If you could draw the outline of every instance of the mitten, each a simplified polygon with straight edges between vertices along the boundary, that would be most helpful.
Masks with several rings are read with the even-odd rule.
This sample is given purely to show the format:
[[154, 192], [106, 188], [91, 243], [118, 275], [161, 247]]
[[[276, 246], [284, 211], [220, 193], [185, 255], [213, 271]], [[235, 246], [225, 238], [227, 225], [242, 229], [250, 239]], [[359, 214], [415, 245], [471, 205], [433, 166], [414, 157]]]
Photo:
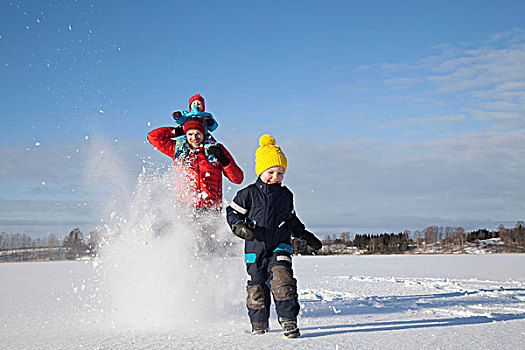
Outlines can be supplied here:
[[214, 125], [214, 121], [213, 117], [210, 116], [212, 115], [207, 115], [203, 117], [203, 119], [209, 129], [211, 127]]
[[248, 241], [253, 241], [254, 237], [254, 227], [253, 223], [248, 223], [240, 221], [233, 225], [232, 230], [235, 235], [239, 237]]
[[183, 116], [181, 112], [180, 111], [176, 111], [172, 113], [172, 116], [175, 121], [179, 121]]
[[225, 154], [221, 147], [218, 145], [211, 145], [208, 149], [208, 154], [214, 155], [218, 159], [220, 163], [223, 167], [227, 166], [230, 162], [230, 160]]
[[301, 237], [300, 238], [306, 241], [307, 245], [314, 249], [314, 250], [318, 250], [322, 248], [322, 242], [312, 233], [306, 230], [304, 230]]
[[184, 135], [183, 127], [182, 126], [178, 126], [174, 128], [173, 135], [174, 133], [173, 137], [179, 137]]

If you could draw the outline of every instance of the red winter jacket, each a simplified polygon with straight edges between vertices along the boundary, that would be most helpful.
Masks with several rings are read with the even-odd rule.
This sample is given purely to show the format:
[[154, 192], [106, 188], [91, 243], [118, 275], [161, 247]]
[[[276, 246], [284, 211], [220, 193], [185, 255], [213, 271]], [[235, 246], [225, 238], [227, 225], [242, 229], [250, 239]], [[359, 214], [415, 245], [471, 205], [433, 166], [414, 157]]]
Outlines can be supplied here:
[[175, 127], [160, 127], [148, 133], [147, 140], [160, 151], [174, 160], [177, 189], [176, 200], [180, 202], [188, 203], [198, 208], [208, 208], [222, 210], [222, 173], [235, 184], [240, 184], [243, 180], [243, 171], [238, 167], [233, 158], [223, 145], [219, 144], [226, 156], [230, 159], [230, 163], [224, 167], [222, 165], [214, 166], [209, 162], [204, 151], [203, 147], [196, 150], [191, 150], [184, 162], [184, 166], [176, 163], [174, 158], [176, 142], [171, 138], [175, 137]]

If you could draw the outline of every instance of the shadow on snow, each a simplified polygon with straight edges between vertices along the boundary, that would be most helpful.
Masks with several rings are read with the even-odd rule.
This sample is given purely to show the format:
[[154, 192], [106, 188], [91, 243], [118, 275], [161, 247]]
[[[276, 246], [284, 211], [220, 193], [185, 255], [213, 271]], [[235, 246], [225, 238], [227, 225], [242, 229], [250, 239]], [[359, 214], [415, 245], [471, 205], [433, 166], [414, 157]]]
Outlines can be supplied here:
[[[331, 300], [306, 300], [300, 301], [304, 308], [300, 318], [315, 318], [320, 317], [374, 314], [403, 313], [412, 311], [416, 313], [436, 309], [442, 312], [455, 312], [454, 307], [466, 307], [473, 306], [475, 312], [482, 313], [486, 315], [475, 315], [415, 320], [349, 324], [309, 327], [301, 327], [302, 330], [309, 330], [314, 331], [306, 333], [303, 337], [317, 337], [343, 333], [389, 331], [422, 328], [482, 324], [504, 321], [525, 319], [525, 313], [497, 313], [502, 307], [520, 303], [525, 297], [525, 288], [501, 288], [492, 289], [483, 289], [467, 291], [431, 294], [391, 296], [375, 296], [352, 299], [338, 298]], [[483, 305], [483, 310], [478, 310], [477, 305]]]
[[486, 316], [476, 316], [448, 318], [427, 319], [419, 320], [396, 321], [350, 324], [346, 324], [312, 327], [302, 327], [303, 332], [307, 330], [312, 332], [303, 333], [302, 338], [327, 336], [332, 335], [349, 333], [373, 332], [402, 330], [424, 328], [458, 326], [482, 324], [495, 322], [525, 319], [525, 313], [519, 314], [494, 314], [490, 317]]

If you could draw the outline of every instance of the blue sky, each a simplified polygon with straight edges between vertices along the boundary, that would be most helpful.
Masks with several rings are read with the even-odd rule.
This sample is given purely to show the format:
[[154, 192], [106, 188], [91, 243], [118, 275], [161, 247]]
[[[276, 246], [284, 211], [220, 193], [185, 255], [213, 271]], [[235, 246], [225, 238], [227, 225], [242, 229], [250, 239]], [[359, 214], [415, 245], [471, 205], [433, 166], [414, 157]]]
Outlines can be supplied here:
[[[290, 162], [285, 181], [294, 192], [299, 216], [314, 231], [327, 234], [345, 231], [378, 233], [422, 229], [430, 225], [462, 226], [469, 229], [510, 225], [525, 218], [525, 165], [525, 1], [366, 1], [266, 1], [201, 1], [196, 5], [186, 1], [159, 1], [137, 4], [121, 1], [0, 1], [0, 93], [2, 124], [0, 131], [0, 231], [63, 234], [75, 226], [89, 232], [111, 211], [106, 203], [129, 203], [143, 167], [169, 170], [169, 160], [144, 143], [146, 132], [157, 126], [170, 124], [171, 111], [187, 108], [187, 98], [197, 92], [204, 94], [207, 108], [221, 125], [214, 135], [228, 147], [247, 175], [242, 187], [254, 180], [253, 156], [260, 134], [271, 133], [283, 147]], [[228, 200], [239, 187], [226, 183]]]

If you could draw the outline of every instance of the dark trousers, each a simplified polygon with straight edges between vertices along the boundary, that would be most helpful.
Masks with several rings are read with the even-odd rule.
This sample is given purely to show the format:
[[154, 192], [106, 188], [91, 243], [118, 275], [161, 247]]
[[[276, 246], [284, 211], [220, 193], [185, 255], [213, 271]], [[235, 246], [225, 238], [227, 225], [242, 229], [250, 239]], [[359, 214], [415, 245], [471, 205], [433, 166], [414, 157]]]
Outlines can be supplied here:
[[293, 275], [291, 252], [291, 247], [288, 245], [280, 245], [287, 248], [285, 249], [278, 248], [272, 251], [268, 251], [263, 242], [254, 241], [250, 242], [246, 242], [245, 250], [247, 266], [247, 271], [250, 277], [247, 286], [247, 305], [249, 317], [251, 322], [264, 322], [268, 320], [270, 313], [271, 297], [273, 296], [276, 310], [278, 317], [287, 318], [296, 318], [299, 312], [300, 306], [298, 301], [297, 288], [297, 282]]

